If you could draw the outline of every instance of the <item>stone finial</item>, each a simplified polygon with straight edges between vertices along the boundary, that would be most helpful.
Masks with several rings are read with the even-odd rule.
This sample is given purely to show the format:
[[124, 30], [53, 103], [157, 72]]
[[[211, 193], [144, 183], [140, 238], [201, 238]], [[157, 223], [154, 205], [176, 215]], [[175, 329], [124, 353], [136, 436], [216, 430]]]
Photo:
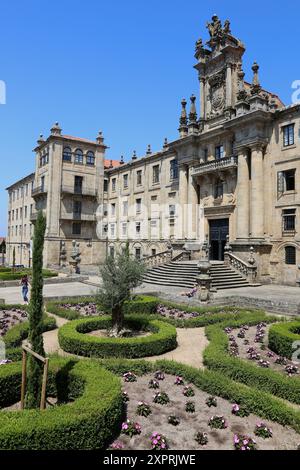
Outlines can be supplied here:
[[179, 130], [181, 138], [186, 136], [188, 132], [187, 121], [187, 116], [186, 107], [187, 103], [185, 99], [182, 99], [181, 103], [182, 109], [181, 108], [180, 125]]
[[99, 130], [98, 135], [96, 139], [97, 144], [102, 145], [103, 145], [104, 141], [104, 139], [102, 131], [100, 131]]
[[37, 142], [39, 146], [43, 144], [45, 141], [44, 137], [43, 139], [43, 134], [40, 134], [39, 138], [38, 138]]
[[199, 61], [202, 56], [204, 55], [205, 51], [203, 44], [203, 42], [201, 38], [200, 38], [196, 41], [195, 46], [195, 52], [194, 57]]
[[163, 147], [164, 149], [168, 148], [168, 139], [166, 138], [165, 137]]
[[124, 163], [124, 159], [123, 154], [120, 158], [120, 165], [123, 165]]
[[152, 153], [151, 146], [149, 143], [147, 147], [147, 152], [146, 153], [147, 155], [151, 155]]
[[246, 101], [248, 97], [248, 96], [247, 92], [245, 88], [244, 81], [245, 74], [242, 68], [242, 63], [239, 63], [238, 66], [237, 77], [238, 75], [238, 85], [237, 100], [240, 101]]
[[135, 149], [133, 152], [132, 159], [132, 160], [136, 161], [134, 160], [137, 160], [137, 157]]
[[224, 26], [223, 31], [225, 34], [229, 34], [230, 36], [231, 32], [231, 28], [230, 21], [228, 19], [224, 22]]
[[259, 80], [259, 76], [258, 72], [259, 70], [259, 66], [255, 61], [252, 67], [253, 74], [253, 78], [251, 87], [251, 91], [252, 95], [259, 94], [261, 90], [261, 88]]
[[196, 100], [196, 96], [194, 95], [193, 94], [190, 98], [191, 104], [189, 116], [189, 122], [192, 123], [196, 122], [197, 120], [197, 114], [195, 102]]
[[52, 127], [50, 131], [51, 133], [51, 135], [61, 135], [61, 133], [62, 129], [60, 127], [58, 122], [56, 122]]

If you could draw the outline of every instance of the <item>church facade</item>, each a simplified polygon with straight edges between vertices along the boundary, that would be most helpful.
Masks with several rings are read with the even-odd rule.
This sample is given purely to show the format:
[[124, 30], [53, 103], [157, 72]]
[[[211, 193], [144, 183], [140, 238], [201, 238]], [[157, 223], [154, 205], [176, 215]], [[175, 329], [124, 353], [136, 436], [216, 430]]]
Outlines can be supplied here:
[[[46, 140], [41, 137], [36, 148], [36, 166], [32, 199], [35, 208], [30, 212], [32, 224], [37, 210], [43, 209], [47, 217], [45, 260], [47, 266], [66, 267], [74, 239], [78, 242], [82, 268], [101, 263], [109, 253], [112, 257], [123, 248], [128, 240], [131, 252], [138, 258], [155, 258], [171, 249], [174, 255], [187, 251], [193, 260], [203, 256], [203, 246], [209, 246], [210, 260], [222, 261], [226, 250], [235, 264], [247, 265], [250, 254], [256, 261], [258, 282], [295, 285], [299, 276], [300, 252], [300, 222], [299, 217], [300, 195], [300, 132], [300, 105], [285, 106], [277, 95], [263, 89], [260, 83], [258, 63], [252, 65], [253, 78], [251, 83], [246, 82], [243, 67], [244, 44], [232, 35], [229, 20], [222, 24], [218, 17], [214, 16], [208, 26], [209, 40], [205, 45], [201, 39], [196, 42], [195, 69], [199, 79], [199, 108], [195, 96], [191, 95], [189, 105], [182, 99], [178, 139], [171, 142], [164, 141], [161, 151], [153, 152], [149, 146], [146, 153], [141, 159], [134, 153], [130, 162], [104, 160], [106, 147], [100, 133], [95, 142], [63, 135], [58, 124], [52, 127], [50, 136]], [[20, 242], [15, 236], [21, 229], [15, 230], [10, 206], [7, 256], [10, 261], [12, 248]], [[12, 201], [12, 192], [16, 189], [14, 185], [8, 189]]]

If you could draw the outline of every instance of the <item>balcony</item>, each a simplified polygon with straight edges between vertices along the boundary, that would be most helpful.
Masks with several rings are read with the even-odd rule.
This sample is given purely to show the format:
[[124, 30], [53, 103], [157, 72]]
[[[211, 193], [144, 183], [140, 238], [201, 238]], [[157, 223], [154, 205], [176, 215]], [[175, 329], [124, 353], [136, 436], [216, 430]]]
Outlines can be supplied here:
[[30, 214], [30, 221], [33, 222], [37, 220], [37, 218], [38, 212], [36, 211], [32, 211]]
[[60, 220], [71, 221], [75, 221], [92, 222], [96, 222], [96, 214], [91, 214], [72, 212], [62, 212], [60, 218]]
[[236, 156], [230, 156], [232, 157], [228, 157], [203, 163], [196, 167], [194, 167], [191, 171], [192, 176], [196, 176], [211, 172], [220, 170], [237, 168], [238, 164], [238, 157]]
[[47, 194], [48, 191], [47, 190], [45, 187], [46, 186], [41, 185], [41, 186], [33, 188], [32, 191], [32, 197], [40, 196], [43, 195]]
[[83, 186], [73, 186], [63, 185], [61, 189], [61, 193], [63, 194], [76, 195], [93, 197], [97, 197], [98, 193], [96, 189], [92, 188], [88, 188]]

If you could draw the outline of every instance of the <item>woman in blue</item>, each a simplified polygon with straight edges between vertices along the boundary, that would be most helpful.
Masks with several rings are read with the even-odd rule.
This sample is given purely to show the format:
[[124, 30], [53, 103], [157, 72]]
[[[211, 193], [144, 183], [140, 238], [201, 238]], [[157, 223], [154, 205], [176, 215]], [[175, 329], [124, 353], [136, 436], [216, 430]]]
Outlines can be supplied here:
[[21, 280], [22, 292], [23, 299], [25, 303], [28, 303], [28, 293], [29, 289], [28, 285], [29, 283], [28, 276], [26, 275], [24, 275]]

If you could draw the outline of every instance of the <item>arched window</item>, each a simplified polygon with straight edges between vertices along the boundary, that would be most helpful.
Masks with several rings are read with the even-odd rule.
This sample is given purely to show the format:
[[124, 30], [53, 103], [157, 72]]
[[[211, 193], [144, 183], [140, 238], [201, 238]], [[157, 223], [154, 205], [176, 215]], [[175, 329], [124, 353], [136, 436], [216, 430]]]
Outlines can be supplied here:
[[83, 164], [83, 151], [81, 149], [77, 149], [75, 153], [75, 163], [79, 164]]
[[295, 265], [296, 263], [296, 248], [293, 246], [286, 246], [285, 249], [285, 264], [291, 265]]
[[69, 147], [64, 147], [63, 152], [63, 161], [69, 161], [69, 163], [72, 159], [72, 155], [71, 148]]
[[94, 152], [90, 151], [87, 152], [86, 160], [86, 164], [89, 165], [94, 166], [95, 164], [95, 159]]

